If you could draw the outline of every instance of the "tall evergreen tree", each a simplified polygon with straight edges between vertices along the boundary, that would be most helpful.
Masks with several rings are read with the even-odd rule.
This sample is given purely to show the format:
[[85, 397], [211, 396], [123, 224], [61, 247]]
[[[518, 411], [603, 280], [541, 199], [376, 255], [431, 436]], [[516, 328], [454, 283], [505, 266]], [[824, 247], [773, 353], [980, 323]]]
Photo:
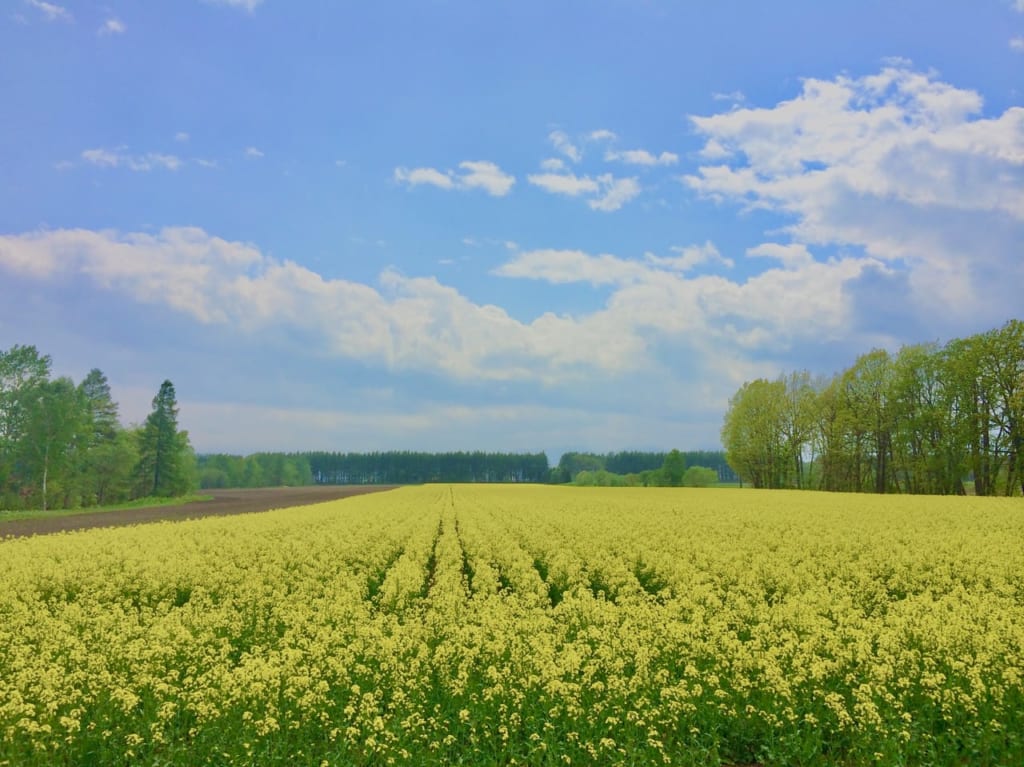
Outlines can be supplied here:
[[153, 401], [153, 409], [139, 433], [139, 461], [138, 472], [140, 487], [147, 494], [159, 497], [168, 497], [182, 494], [188, 491], [192, 482], [190, 475], [190, 448], [186, 432], [179, 432], [177, 420], [178, 410], [175, 390], [171, 381], [165, 380]]

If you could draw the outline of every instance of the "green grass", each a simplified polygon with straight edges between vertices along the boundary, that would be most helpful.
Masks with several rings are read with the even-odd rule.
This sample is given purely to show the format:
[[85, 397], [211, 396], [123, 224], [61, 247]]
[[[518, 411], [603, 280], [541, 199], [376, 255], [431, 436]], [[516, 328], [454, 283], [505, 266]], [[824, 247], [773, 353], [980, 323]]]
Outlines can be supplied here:
[[151, 508], [165, 506], [186, 504], [212, 500], [212, 495], [189, 495], [169, 498], [146, 497], [123, 503], [75, 509], [24, 510], [7, 511], [0, 510], [0, 523], [15, 520], [48, 518], [74, 516], [87, 513], [116, 511], [139, 508]]

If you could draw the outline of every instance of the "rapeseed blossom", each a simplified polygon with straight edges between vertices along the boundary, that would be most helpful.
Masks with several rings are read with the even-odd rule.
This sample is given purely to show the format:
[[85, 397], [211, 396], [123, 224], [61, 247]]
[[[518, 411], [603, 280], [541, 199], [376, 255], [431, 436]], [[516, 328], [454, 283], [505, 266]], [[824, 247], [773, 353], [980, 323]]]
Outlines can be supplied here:
[[722, 490], [427, 486], [262, 514], [0, 541], [0, 765], [67, 764], [597, 764], [1024, 764], [1024, 507], [1018, 499], [904, 498]]

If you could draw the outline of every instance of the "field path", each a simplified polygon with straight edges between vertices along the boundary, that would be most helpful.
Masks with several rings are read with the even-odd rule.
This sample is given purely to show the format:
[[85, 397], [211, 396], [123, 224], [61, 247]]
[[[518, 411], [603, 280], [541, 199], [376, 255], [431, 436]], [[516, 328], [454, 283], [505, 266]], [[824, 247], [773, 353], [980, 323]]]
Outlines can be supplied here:
[[18, 537], [103, 527], [109, 527], [166, 520], [181, 520], [215, 516], [224, 516], [318, 503], [368, 493], [394, 489], [392, 485], [314, 485], [313, 486], [245, 489], [221, 489], [207, 490], [202, 493], [213, 496], [211, 500], [175, 505], [107, 511], [92, 511], [70, 516], [15, 520], [0, 523], [0, 539], [7, 537]]

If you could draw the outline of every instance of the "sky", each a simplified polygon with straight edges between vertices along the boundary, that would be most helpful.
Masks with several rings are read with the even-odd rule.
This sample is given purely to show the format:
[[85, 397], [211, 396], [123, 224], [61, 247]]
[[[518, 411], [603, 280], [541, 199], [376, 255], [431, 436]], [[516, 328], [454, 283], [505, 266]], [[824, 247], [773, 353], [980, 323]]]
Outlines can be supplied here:
[[745, 381], [802, 369], [829, 377], [871, 349], [964, 337], [1024, 315], [1024, 0], [776, 0], [532, 0], [380, 2], [285, 0], [1, 0], [0, 28], [0, 349], [30, 343], [53, 358], [54, 373], [79, 380], [93, 367], [106, 373], [126, 423], [141, 422], [164, 378], [175, 384], [182, 424], [198, 452], [429, 450], [518, 451], [716, 449], [727, 401]]

